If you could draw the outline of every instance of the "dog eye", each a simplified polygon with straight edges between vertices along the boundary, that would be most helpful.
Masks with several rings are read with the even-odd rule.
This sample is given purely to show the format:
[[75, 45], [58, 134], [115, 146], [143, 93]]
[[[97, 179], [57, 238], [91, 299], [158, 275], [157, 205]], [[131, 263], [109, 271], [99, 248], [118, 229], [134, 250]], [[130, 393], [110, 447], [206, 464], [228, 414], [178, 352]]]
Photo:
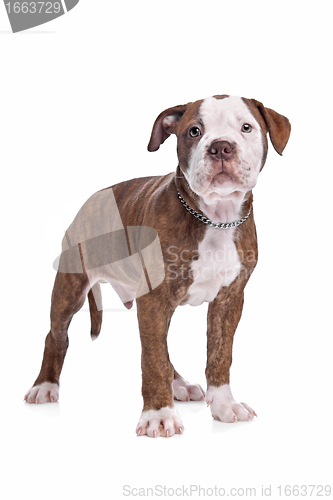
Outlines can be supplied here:
[[198, 127], [192, 127], [189, 131], [189, 135], [192, 137], [199, 137], [201, 135], [201, 131], [200, 130]]
[[252, 126], [249, 124], [245, 123], [244, 125], [243, 123], [242, 129], [241, 129], [243, 133], [250, 133], [252, 130]]

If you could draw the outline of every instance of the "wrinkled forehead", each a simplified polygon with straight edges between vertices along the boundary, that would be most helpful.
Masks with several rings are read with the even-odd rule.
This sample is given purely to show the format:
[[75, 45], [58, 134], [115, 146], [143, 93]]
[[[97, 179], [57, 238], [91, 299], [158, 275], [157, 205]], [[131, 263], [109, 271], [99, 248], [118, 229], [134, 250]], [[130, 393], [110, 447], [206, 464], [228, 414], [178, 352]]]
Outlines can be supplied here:
[[191, 105], [184, 115], [183, 126], [195, 121], [200, 123], [205, 127], [205, 132], [209, 132], [214, 129], [226, 126], [237, 126], [240, 121], [247, 122], [251, 122], [255, 121], [255, 117], [247, 105], [241, 97], [231, 96], [215, 96], [213, 97], [208, 97]]
[[230, 97], [219, 98], [213, 97], [209, 97], [203, 100], [199, 109], [199, 115], [204, 125], [207, 132], [213, 128], [224, 126], [238, 126], [240, 121], [254, 121], [254, 117], [250, 110], [241, 97], [230, 96]]

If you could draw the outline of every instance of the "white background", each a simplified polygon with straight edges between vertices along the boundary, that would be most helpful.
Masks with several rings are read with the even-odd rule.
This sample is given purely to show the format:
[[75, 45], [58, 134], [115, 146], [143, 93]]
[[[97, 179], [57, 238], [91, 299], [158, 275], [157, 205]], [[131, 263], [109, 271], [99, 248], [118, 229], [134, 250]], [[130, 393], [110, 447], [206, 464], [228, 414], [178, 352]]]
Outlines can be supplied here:
[[[209, 488], [255, 488], [260, 498], [263, 484], [277, 498], [279, 485], [325, 485], [332, 482], [332, 332], [331, 319], [332, 115], [332, 45], [330, 3], [323, 1], [217, 1], [119, 2], [81, 0], [74, 10], [50, 23], [13, 36], [3, 4], [0, 8], [1, 77], [0, 83], [1, 241], [1, 446], [0, 493], [7, 500], [29, 497], [38, 499], [123, 498], [123, 487], [138, 488], [197, 486]], [[176, 403], [185, 427], [185, 434], [171, 439], [136, 437], [135, 428], [141, 412], [140, 345], [135, 311], [124, 311], [117, 297], [103, 287], [105, 311], [101, 336], [93, 344], [90, 339], [90, 323], [86, 306], [74, 318], [70, 328], [70, 346], [62, 373], [60, 403], [37, 406], [23, 403], [23, 396], [38, 374], [49, 323], [50, 298], [55, 274], [51, 264], [59, 252], [62, 234], [84, 201], [97, 190], [133, 177], [164, 174], [176, 169], [175, 137], [170, 138], [155, 154], [146, 151], [153, 121], [164, 108], [220, 93], [252, 97], [290, 118], [293, 134], [282, 158], [272, 148], [255, 191], [255, 213], [259, 243], [259, 263], [246, 289], [244, 313], [235, 337], [231, 384], [235, 398], [255, 408], [259, 418], [250, 423], [224, 424], [213, 421], [205, 403]], [[205, 385], [206, 307], [192, 308], [188, 306], [175, 311], [169, 337], [170, 358], [186, 379]]]

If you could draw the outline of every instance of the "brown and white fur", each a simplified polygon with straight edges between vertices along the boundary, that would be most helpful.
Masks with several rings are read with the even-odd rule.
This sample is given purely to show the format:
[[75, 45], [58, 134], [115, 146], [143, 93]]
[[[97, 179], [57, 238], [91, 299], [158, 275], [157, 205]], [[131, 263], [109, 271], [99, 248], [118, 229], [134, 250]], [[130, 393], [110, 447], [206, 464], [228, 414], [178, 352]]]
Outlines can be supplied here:
[[[219, 95], [195, 102], [170, 108], [162, 112], [155, 121], [148, 147], [148, 151], [156, 151], [170, 134], [176, 134], [179, 164], [175, 173], [162, 176], [135, 179], [115, 185], [102, 191], [83, 206], [71, 228], [81, 227], [81, 232], [75, 242], [82, 267], [81, 272], [70, 272], [59, 267], [52, 295], [51, 314], [51, 329], [46, 338], [44, 356], [41, 370], [33, 386], [26, 394], [25, 400], [30, 403], [55, 402], [59, 396], [59, 378], [68, 345], [67, 329], [74, 314], [81, 308], [88, 293], [92, 324], [91, 335], [94, 340], [100, 332], [102, 315], [99, 305], [99, 280], [109, 281], [119, 294], [127, 308], [131, 306], [135, 298], [142, 346], [142, 381], [143, 409], [136, 431], [138, 435], [169, 436], [183, 432], [184, 427], [174, 408], [174, 400], [203, 400], [206, 394], [199, 385], [189, 383], [177, 373], [170, 361], [167, 346], [167, 334], [172, 315], [178, 305], [209, 303], [207, 336], [206, 399], [214, 418], [223, 422], [247, 421], [257, 415], [249, 405], [235, 401], [230, 390], [229, 375], [232, 358], [233, 337], [242, 312], [244, 288], [257, 262], [257, 242], [253, 208], [248, 219], [239, 227], [220, 229], [208, 226], [186, 211], [178, 198], [177, 189], [190, 207], [216, 222], [233, 222], [247, 215], [253, 203], [252, 191], [267, 157], [267, 132], [276, 151], [281, 155], [289, 139], [290, 125], [288, 119], [253, 99]], [[106, 218], [116, 221], [110, 231], [136, 226], [152, 228], [157, 232], [164, 262], [164, 279], [156, 287], [148, 286], [147, 293], [138, 294], [135, 286], [104, 266], [88, 270], [82, 244], [85, 228], [92, 227]], [[142, 267], [142, 275], [149, 283], [150, 272]], [[68, 248], [68, 240], [64, 239], [62, 259]]]

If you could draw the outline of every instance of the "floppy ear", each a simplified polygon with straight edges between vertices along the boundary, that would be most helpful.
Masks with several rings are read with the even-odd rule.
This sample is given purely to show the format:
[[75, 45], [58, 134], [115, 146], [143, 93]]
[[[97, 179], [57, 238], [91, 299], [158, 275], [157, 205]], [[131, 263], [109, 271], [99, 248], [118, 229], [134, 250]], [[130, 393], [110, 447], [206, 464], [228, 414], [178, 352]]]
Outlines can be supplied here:
[[276, 151], [281, 155], [289, 139], [291, 128], [290, 122], [287, 118], [271, 109], [264, 107], [262, 103], [256, 101], [256, 105], [262, 116], [266, 124], [269, 134], [272, 143]]
[[176, 133], [176, 129], [179, 121], [185, 112], [188, 105], [180, 105], [167, 109], [160, 114], [157, 118], [153, 126], [150, 141], [148, 145], [148, 151], [157, 151], [162, 143], [173, 133]]

